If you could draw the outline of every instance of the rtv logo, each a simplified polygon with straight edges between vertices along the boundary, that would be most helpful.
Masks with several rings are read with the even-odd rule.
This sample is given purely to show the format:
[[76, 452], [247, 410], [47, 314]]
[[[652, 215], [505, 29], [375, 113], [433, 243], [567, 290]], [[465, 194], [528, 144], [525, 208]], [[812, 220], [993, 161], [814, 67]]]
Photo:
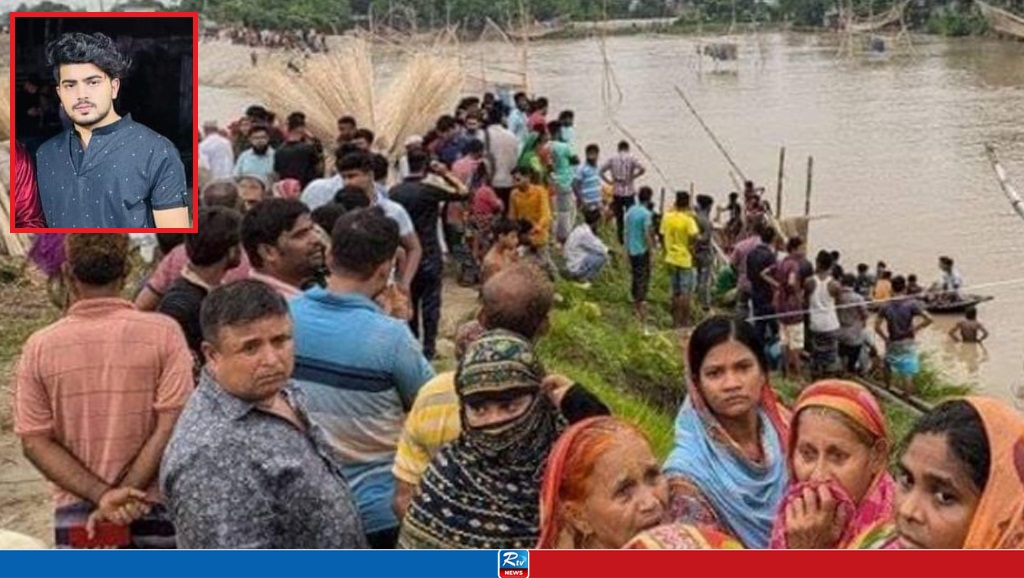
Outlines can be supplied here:
[[498, 554], [499, 558], [499, 570], [498, 574], [499, 578], [529, 578], [529, 550], [499, 550]]

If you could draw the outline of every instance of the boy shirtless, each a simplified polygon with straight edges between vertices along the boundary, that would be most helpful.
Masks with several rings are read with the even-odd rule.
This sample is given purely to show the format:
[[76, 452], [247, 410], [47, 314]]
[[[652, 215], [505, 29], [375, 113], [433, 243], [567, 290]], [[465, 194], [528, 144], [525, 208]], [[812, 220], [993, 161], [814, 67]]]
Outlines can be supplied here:
[[970, 307], [965, 312], [965, 319], [958, 322], [948, 333], [954, 341], [966, 343], [981, 343], [988, 338], [989, 334], [987, 330], [977, 319], [977, 311], [974, 307]]

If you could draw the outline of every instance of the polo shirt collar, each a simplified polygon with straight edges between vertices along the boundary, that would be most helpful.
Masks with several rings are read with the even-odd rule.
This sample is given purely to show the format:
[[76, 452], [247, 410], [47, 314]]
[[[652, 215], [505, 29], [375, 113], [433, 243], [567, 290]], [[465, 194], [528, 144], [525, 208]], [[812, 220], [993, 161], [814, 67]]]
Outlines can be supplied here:
[[383, 311], [378, 304], [369, 298], [362, 294], [356, 293], [335, 293], [321, 287], [316, 287], [309, 290], [305, 293], [309, 298], [333, 308], [358, 309], [365, 309], [384, 314]]
[[261, 281], [270, 286], [281, 295], [287, 299], [302, 294], [301, 288], [292, 285], [269, 275], [263, 274], [253, 270], [250, 273], [250, 278]]
[[68, 310], [67, 316], [88, 317], [105, 317], [114, 312], [121, 310], [134, 310], [135, 308], [133, 303], [124, 299], [116, 297], [110, 297], [106, 298], [91, 298], [75, 302]]

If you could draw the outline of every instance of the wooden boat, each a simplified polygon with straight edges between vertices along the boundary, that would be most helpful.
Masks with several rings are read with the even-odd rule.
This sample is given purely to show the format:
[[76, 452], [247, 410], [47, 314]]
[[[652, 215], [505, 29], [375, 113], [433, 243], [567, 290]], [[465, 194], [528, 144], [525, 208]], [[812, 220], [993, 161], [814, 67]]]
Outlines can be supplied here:
[[[967, 309], [989, 301], [994, 300], [994, 296], [990, 296], [971, 294], [964, 294], [960, 300], [949, 302], [930, 302], [921, 294], [916, 297], [923, 303], [925, 308], [929, 313], [938, 314], [956, 314], [963, 313]], [[876, 302], [868, 302], [867, 305], [868, 310], [874, 313], [878, 312], [883, 308], [884, 304]]]
[[925, 308], [929, 313], [940, 314], [951, 314], [962, 313], [967, 309], [976, 305], [993, 300], [994, 296], [989, 296], [973, 294], [963, 294], [959, 300], [950, 302], [925, 303]]
[[991, 28], [998, 33], [1024, 40], [1024, 17], [1019, 16], [1000, 8], [991, 5], [979, 0], [975, 0], [983, 16]]

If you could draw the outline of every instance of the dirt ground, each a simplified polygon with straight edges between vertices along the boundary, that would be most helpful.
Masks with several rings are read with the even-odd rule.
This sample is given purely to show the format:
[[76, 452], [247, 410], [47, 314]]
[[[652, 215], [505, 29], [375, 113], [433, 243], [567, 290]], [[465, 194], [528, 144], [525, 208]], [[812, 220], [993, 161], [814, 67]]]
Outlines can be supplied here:
[[[56, 319], [58, 312], [49, 302], [41, 275], [22, 267], [20, 263], [0, 258], [0, 528], [27, 534], [52, 545], [53, 539], [51, 495], [46, 481], [22, 454], [20, 443], [13, 431], [12, 399], [13, 373], [21, 346], [31, 333]], [[454, 283], [446, 283], [443, 298], [442, 320], [440, 332], [438, 369], [452, 368], [453, 337], [459, 324], [475, 314], [477, 290], [460, 287]]]
[[[0, 375], [0, 528], [27, 534], [52, 545], [53, 539], [50, 493], [47, 483], [33, 466], [22, 455], [20, 443], [13, 433], [12, 397], [13, 373], [21, 345], [32, 332], [53, 320], [58, 311], [49, 303], [42, 277], [31, 270], [22, 270], [20, 264], [2, 260], [0, 264]], [[10, 276], [18, 276], [11, 282]]]

